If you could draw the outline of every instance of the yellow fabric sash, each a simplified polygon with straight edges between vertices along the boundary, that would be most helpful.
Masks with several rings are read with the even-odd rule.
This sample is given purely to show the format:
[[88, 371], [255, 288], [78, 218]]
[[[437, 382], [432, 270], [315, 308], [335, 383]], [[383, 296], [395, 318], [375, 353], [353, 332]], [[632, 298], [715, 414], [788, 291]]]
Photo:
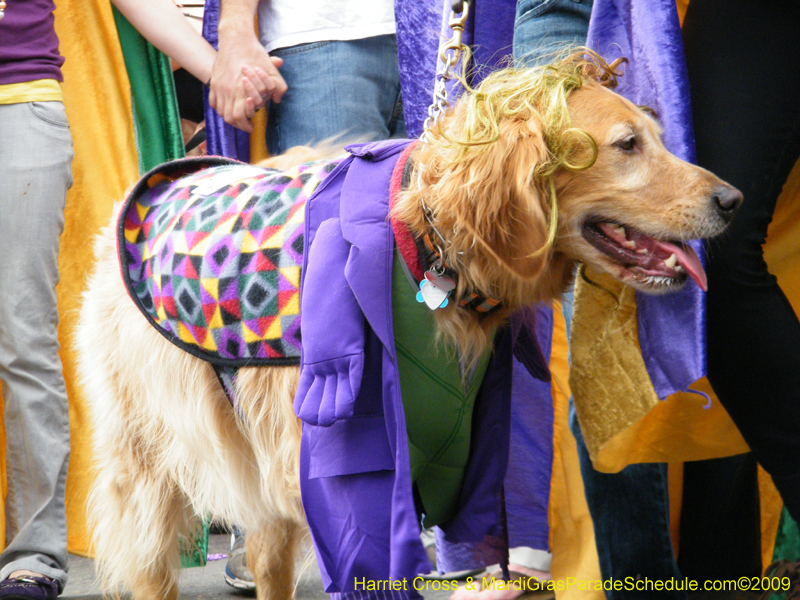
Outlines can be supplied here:
[[13, 104], [27, 102], [56, 101], [63, 101], [62, 91], [59, 82], [53, 79], [43, 79], [33, 81], [0, 85], [0, 104]]

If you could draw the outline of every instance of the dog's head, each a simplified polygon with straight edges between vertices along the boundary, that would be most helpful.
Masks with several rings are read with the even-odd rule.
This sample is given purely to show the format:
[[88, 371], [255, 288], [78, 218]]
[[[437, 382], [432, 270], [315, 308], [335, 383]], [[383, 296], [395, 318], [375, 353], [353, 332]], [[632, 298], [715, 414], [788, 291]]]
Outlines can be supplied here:
[[558, 297], [568, 285], [576, 261], [591, 265], [642, 291], [656, 294], [680, 288], [690, 277], [705, 290], [705, 274], [697, 255], [685, 242], [721, 234], [741, 203], [742, 194], [715, 176], [670, 154], [662, 144], [660, 127], [655, 117], [608, 89], [615, 86], [620, 61], [610, 66], [592, 51], [582, 50], [555, 64], [533, 69], [505, 69], [489, 75], [477, 90], [471, 90], [430, 131], [412, 158], [415, 172], [412, 183], [395, 205], [395, 217], [406, 223], [415, 235], [427, 233], [442, 240], [442, 257], [458, 274], [457, 296], [462, 297], [472, 290], [500, 300], [504, 308], [478, 321], [452, 305], [436, 316], [441, 326], [462, 347], [481, 348], [483, 332], [523, 305]]
[[648, 293], [660, 293], [677, 289], [690, 277], [705, 291], [706, 277], [697, 255], [685, 242], [719, 235], [726, 227], [742, 202], [741, 193], [709, 172], [679, 159], [667, 151], [662, 142], [660, 125], [651, 112], [640, 108], [596, 82], [590, 81], [571, 94], [568, 102], [573, 127], [588, 133], [596, 145], [596, 158], [591, 167], [579, 172], [562, 169], [555, 177], [560, 213], [556, 250], [609, 273], [626, 284]]
[[[439, 230], [448, 232], [448, 258], [464, 271], [465, 284], [488, 292], [530, 295], [530, 285], [513, 285], [513, 278], [533, 283], [540, 292], [555, 278], [562, 286], [573, 261], [585, 262], [644, 292], [658, 293], [679, 288], [690, 277], [705, 289], [705, 273], [694, 251], [684, 242], [721, 234], [742, 201], [741, 193], [707, 171], [681, 160], [668, 152], [661, 141], [661, 128], [653, 115], [608, 89], [615, 86], [620, 61], [611, 66], [593, 52], [582, 50], [553, 65], [534, 69], [507, 69], [489, 75], [479, 88], [465, 95], [453, 110], [429, 134], [429, 141], [418, 153], [418, 190]], [[411, 230], [423, 231], [429, 226], [419, 215]], [[547, 282], [540, 278], [547, 271]]]

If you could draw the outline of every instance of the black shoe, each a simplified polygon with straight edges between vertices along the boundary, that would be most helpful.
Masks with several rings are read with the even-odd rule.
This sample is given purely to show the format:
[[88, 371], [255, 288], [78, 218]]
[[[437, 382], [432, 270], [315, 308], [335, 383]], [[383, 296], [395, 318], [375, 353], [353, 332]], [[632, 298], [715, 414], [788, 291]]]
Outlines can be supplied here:
[[0, 600], [55, 600], [59, 592], [59, 585], [57, 581], [43, 576], [33, 576], [25, 575], [0, 581]]

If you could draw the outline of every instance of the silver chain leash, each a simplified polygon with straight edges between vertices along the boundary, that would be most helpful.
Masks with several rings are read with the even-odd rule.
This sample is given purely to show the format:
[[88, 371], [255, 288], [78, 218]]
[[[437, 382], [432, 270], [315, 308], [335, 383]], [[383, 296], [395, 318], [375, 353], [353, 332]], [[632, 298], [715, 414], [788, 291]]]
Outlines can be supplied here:
[[[437, 73], [432, 102], [428, 109], [428, 115], [423, 126], [422, 140], [427, 142], [428, 132], [435, 125], [450, 106], [447, 96], [447, 83], [456, 77], [453, 70], [462, 57], [465, 47], [462, 41], [463, 33], [469, 12], [469, 0], [452, 0], [452, 9], [448, 23], [453, 32], [453, 37], [441, 46], [439, 52], [439, 57], [444, 64], [442, 71]], [[460, 16], [456, 15], [460, 12]]]

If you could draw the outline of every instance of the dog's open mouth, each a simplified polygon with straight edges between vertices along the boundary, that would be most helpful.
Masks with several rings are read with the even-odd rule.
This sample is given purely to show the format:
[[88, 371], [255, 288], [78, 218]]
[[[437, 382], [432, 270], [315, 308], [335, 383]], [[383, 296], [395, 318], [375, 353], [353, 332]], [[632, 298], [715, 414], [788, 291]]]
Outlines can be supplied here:
[[623, 275], [644, 287], [655, 290], [682, 285], [690, 276], [702, 290], [707, 291], [707, 277], [697, 254], [690, 246], [678, 241], [661, 241], [628, 227], [610, 221], [590, 220], [584, 223], [582, 231], [584, 238], [593, 246], [617, 264], [623, 267]]

